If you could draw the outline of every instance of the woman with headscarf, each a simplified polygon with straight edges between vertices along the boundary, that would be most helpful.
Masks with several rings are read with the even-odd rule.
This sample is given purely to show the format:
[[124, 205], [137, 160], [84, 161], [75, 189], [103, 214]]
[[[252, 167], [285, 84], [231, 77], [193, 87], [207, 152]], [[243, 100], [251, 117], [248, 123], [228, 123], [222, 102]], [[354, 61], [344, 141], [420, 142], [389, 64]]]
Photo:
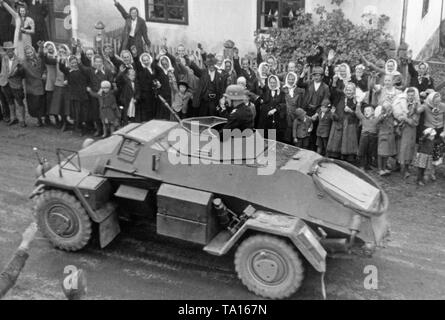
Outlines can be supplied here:
[[[172, 104], [172, 89], [170, 84], [172, 75], [174, 77], [175, 70], [170, 59], [167, 55], [158, 55], [157, 59], [155, 60], [154, 69], [156, 79], [160, 82], [160, 87], [158, 90], [158, 94], [164, 98], [166, 102], [170, 105]], [[170, 112], [159, 99], [156, 99], [156, 103], [157, 105], [156, 110], [156, 114], [155, 118], [159, 120], [169, 120], [171, 115]]]
[[332, 117], [333, 121], [329, 140], [327, 148], [328, 157], [339, 159], [341, 158], [346, 161], [351, 162], [355, 161], [356, 156], [358, 152], [358, 145], [357, 128], [359, 124], [359, 121], [356, 115], [356, 108], [361, 108], [356, 99], [356, 86], [352, 83], [347, 83], [345, 87], [344, 92], [333, 109], [333, 113]]
[[115, 76], [117, 75], [118, 68], [120, 64], [119, 60], [117, 59], [115, 55], [114, 49], [110, 44], [106, 44], [103, 46], [103, 50], [99, 53], [103, 55], [103, 61], [105, 70], [111, 73]]
[[351, 82], [351, 71], [349, 65], [345, 63], [343, 63], [338, 66], [338, 72], [334, 75], [331, 88], [331, 100], [333, 104], [333, 105], [337, 105], [344, 93], [345, 88], [347, 83]]
[[267, 62], [263, 62], [259, 64], [257, 72], [257, 76], [259, 88], [259, 90], [266, 91], [267, 91], [268, 85], [268, 78], [272, 75], [270, 70], [272, 70], [270, 66]]
[[45, 54], [44, 61], [47, 66], [54, 66], [56, 70], [56, 73], [53, 92], [50, 106], [47, 112], [48, 115], [52, 115], [56, 118], [56, 123], [61, 121], [62, 126], [61, 131], [65, 132], [69, 124], [67, 119], [70, 114], [70, 104], [69, 93], [67, 87], [67, 82], [64, 73], [60, 70], [59, 63], [60, 61], [66, 65], [67, 59], [71, 54], [68, 46], [62, 44], [59, 48], [57, 56]]
[[264, 137], [267, 139], [271, 139], [268, 130], [276, 130], [276, 140], [282, 142], [287, 143], [286, 138], [286, 132], [288, 127], [287, 114], [286, 100], [284, 91], [280, 87], [280, 82], [278, 76], [271, 75], [268, 79], [268, 85], [262, 96], [263, 102], [261, 106], [258, 123], [258, 129], [264, 130]]
[[7, 2], [0, 0], [0, 4], [11, 14], [14, 20], [15, 24], [15, 29], [14, 42], [16, 49], [17, 56], [21, 59], [25, 59], [25, 47], [32, 45], [32, 37], [35, 32], [35, 24], [32, 18], [28, 16], [28, 11], [26, 6], [22, 3], [17, 3], [15, 11]]
[[154, 63], [153, 59], [149, 53], [144, 53], [140, 56], [139, 61], [136, 65], [137, 75], [136, 84], [139, 90], [139, 100], [136, 105], [136, 120], [140, 122], [144, 122], [152, 120], [156, 117], [156, 100], [154, 88], [154, 84], [156, 77], [153, 68]]
[[25, 90], [29, 116], [37, 118], [37, 126], [40, 127], [43, 125], [42, 118], [45, 117], [44, 84], [42, 79], [45, 67], [43, 62], [37, 55], [35, 49], [31, 45], [25, 46], [25, 54], [26, 58], [24, 59], [22, 64], [25, 74]]
[[425, 98], [427, 97], [426, 90], [430, 89], [434, 90], [434, 81], [430, 75], [430, 69], [429, 64], [425, 62], [420, 62], [417, 66], [417, 70], [415, 66], [414, 66], [411, 55], [408, 58], [408, 69], [411, 79], [410, 86], [418, 89], [421, 97]]
[[234, 66], [233, 61], [229, 59], [225, 59], [223, 62], [223, 66], [222, 75], [224, 82], [225, 86], [224, 91], [228, 86], [236, 84], [238, 77], [236, 71], [234, 70]]
[[304, 90], [297, 87], [297, 84], [299, 79], [297, 74], [293, 72], [289, 72], [285, 79], [285, 84], [283, 88], [285, 93], [285, 98], [287, 109], [287, 120], [288, 124], [287, 129], [285, 135], [285, 139], [290, 145], [292, 142], [292, 129], [297, 109], [303, 108]]
[[[398, 117], [399, 122], [398, 129], [400, 136], [397, 142], [398, 146], [398, 161], [401, 166], [402, 177], [406, 179], [410, 176], [409, 171], [409, 166], [412, 162], [414, 160], [415, 152], [417, 128], [420, 116], [418, 112], [421, 106], [420, 101], [419, 92], [414, 86], [405, 90], [403, 98], [406, 102], [407, 108], [407, 112], [402, 114]], [[396, 112], [393, 113], [396, 117]], [[394, 111], [396, 109], [394, 105]]]
[[[54, 114], [49, 113], [49, 111], [52, 101], [53, 94], [55, 87], [56, 76], [57, 72], [56, 68], [56, 64], [47, 64], [45, 61], [45, 57], [56, 59], [57, 57], [57, 48], [53, 42], [44, 42], [46, 43], [39, 42], [39, 49], [41, 58], [44, 60], [46, 69], [44, 78], [45, 82], [45, 88], [46, 104], [45, 102], [46, 110], [46, 115], [45, 124], [50, 124], [49, 116]], [[59, 126], [60, 122], [58, 117], [54, 115], [55, 121], [57, 126]]]
[[433, 181], [437, 180], [436, 179], [436, 169], [443, 161], [444, 154], [445, 150], [445, 146], [441, 136], [444, 132], [445, 120], [445, 105], [442, 101], [440, 93], [436, 92], [429, 93], [429, 95], [420, 111], [424, 113], [424, 121], [423, 128], [424, 130], [429, 128], [435, 130], [437, 134], [434, 142], [433, 153], [433, 167], [431, 171], [430, 175]]

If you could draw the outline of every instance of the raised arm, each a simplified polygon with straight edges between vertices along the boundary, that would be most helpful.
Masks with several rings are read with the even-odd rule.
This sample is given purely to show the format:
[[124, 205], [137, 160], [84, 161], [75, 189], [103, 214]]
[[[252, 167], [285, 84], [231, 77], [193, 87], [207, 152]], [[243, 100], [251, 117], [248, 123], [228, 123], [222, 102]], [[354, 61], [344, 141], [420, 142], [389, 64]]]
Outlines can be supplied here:
[[361, 57], [364, 63], [369, 67], [382, 74], [386, 74], [386, 70], [381, 68], [380, 68], [373, 63], [366, 59], [364, 55], [361, 55]]
[[358, 107], [357, 109], [356, 107], [355, 113], [358, 119], [363, 120], [361, 121], [365, 120], [365, 116], [364, 116], [360, 107]]
[[18, 19], [19, 18], [19, 14], [5, 1], [1, 0], [3, 1], [0, 1], [0, 5], [4, 5], [2, 6], [12, 15], [14, 19]]
[[65, 61], [60, 60], [59, 63], [59, 70], [66, 76], [68, 76], [70, 72], [70, 71], [67, 67], [65, 63]]
[[126, 20], [130, 18], [130, 15], [129, 14], [120, 3], [116, 0], [114, 0], [114, 3], [118, 10], [121, 14], [124, 19]]

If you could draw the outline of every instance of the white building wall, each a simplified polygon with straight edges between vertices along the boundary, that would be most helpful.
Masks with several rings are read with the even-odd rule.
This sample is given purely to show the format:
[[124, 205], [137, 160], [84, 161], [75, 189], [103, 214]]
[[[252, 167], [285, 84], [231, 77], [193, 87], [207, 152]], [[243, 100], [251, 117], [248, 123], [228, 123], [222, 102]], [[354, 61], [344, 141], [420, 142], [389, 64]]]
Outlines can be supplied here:
[[[256, 29], [257, 11], [257, 4], [256, 0], [188, 0], [189, 24], [185, 25], [167, 24], [148, 22], [151, 38], [156, 42], [166, 36], [170, 45], [183, 43], [189, 48], [196, 48], [198, 43], [201, 43], [208, 52], [218, 53], [222, 53], [223, 49], [223, 43], [227, 40], [233, 40], [241, 53], [245, 53], [255, 51], [254, 34]], [[140, 7], [145, 9], [144, 1], [140, 0]]]
[[[429, 10], [426, 16], [422, 18], [423, 1], [419, 0], [408, 0], [407, 24], [406, 35], [406, 40], [413, 52], [414, 57], [417, 57], [426, 46], [432, 47], [428, 51], [432, 53], [437, 47], [439, 39], [438, 34], [434, 34], [438, 31], [440, 25], [441, 17], [442, 0], [430, 0]], [[443, 17], [445, 17], [444, 13]]]
[[[148, 26], [151, 40], [157, 45], [163, 37], [167, 37], [170, 47], [183, 42], [188, 48], [195, 48], [199, 42], [210, 52], [222, 52], [223, 43], [227, 40], [233, 40], [242, 53], [252, 52], [256, 50], [254, 42], [254, 34], [257, 24], [257, 0], [189, 0], [189, 25], [168, 24], [148, 22]], [[422, 0], [408, 0], [406, 40], [416, 57], [425, 46], [438, 41], [430, 41], [439, 26], [442, 0], [430, 0], [430, 8], [428, 14], [422, 19]], [[79, 37], [87, 43], [92, 42], [95, 33], [94, 24], [100, 20], [105, 23], [107, 31], [118, 29], [123, 26], [123, 19], [115, 8], [111, 0], [75, 0], [79, 11]], [[344, 0], [341, 6], [347, 18], [358, 24], [363, 22], [362, 16], [365, 12], [372, 11], [379, 15], [384, 14], [391, 17], [386, 31], [391, 33], [397, 43], [400, 43], [402, 25], [403, 5], [403, 0]], [[306, 11], [313, 13], [318, 5], [324, 5], [329, 11], [338, 7], [329, 0], [306, 0]], [[120, 0], [124, 7], [128, 9], [132, 6], [138, 7], [142, 16], [145, 17], [145, 0]]]

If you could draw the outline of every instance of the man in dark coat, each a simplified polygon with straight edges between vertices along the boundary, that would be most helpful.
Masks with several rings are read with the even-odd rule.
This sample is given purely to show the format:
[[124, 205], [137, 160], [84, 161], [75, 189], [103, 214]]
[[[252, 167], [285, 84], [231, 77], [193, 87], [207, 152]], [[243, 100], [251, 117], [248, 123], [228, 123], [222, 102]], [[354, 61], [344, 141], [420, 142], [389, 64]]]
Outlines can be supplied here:
[[224, 93], [224, 80], [221, 74], [216, 69], [216, 58], [212, 55], [209, 54], [205, 63], [207, 68], [202, 70], [193, 63], [190, 66], [194, 73], [200, 80], [198, 87], [194, 95], [193, 104], [194, 111], [195, 110], [199, 109], [199, 114], [196, 114], [201, 117], [212, 116], [217, 116], [217, 106]]
[[122, 36], [122, 43], [121, 50], [130, 50], [132, 46], [136, 46], [138, 54], [144, 52], [144, 43], [150, 48], [151, 43], [148, 37], [148, 33], [147, 26], [145, 20], [139, 17], [139, 13], [138, 8], [132, 7], [128, 13], [118, 1], [114, 0], [115, 5], [125, 20], [125, 24]]
[[42, 0], [24, 0], [28, 7], [28, 13], [30, 17], [34, 20], [35, 24], [35, 33], [32, 37], [32, 45], [38, 50], [39, 48], [37, 43], [40, 41], [49, 41], [49, 36], [46, 21], [46, 19], [49, 13], [49, 9], [46, 1]]
[[226, 124], [223, 129], [222, 133], [224, 133], [224, 130], [230, 130], [232, 131], [238, 129], [242, 132], [248, 129], [254, 129], [254, 115], [251, 108], [245, 103], [250, 103], [250, 99], [248, 95], [248, 91], [241, 86], [237, 85], [231, 85], [227, 88], [225, 96], [232, 104], [232, 108], [225, 109], [222, 113], [228, 120]]
[[[324, 82], [322, 81], [324, 72], [323, 68], [319, 67], [315, 67], [313, 70], [313, 79], [310, 83], [306, 83], [300, 82], [299, 86], [306, 89], [305, 95], [303, 101], [303, 108], [307, 113], [308, 116], [311, 117], [315, 115], [318, 111], [321, 106], [323, 101], [330, 100], [331, 95], [329, 86]], [[316, 151], [317, 149], [316, 143], [317, 139], [316, 133], [318, 128], [318, 121], [314, 123], [314, 127], [312, 133], [311, 132], [310, 147], [309, 145], [310, 150]]]
[[0, 299], [4, 297], [7, 293], [15, 284], [20, 274], [24, 267], [26, 262], [29, 257], [28, 251], [31, 243], [34, 239], [38, 229], [36, 224], [32, 223], [22, 235], [22, 241], [18, 249], [11, 260], [0, 275]]

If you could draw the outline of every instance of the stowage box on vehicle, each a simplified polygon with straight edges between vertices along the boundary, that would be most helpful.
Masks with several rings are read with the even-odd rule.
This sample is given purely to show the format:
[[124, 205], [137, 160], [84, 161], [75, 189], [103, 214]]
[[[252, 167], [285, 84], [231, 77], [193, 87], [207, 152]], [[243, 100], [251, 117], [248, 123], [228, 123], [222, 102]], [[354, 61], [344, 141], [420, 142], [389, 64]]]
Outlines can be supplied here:
[[163, 184], [160, 188], [157, 195], [158, 212], [157, 221], [157, 230], [159, 234], [203, 245], [208, 244], [216, 235], [218, 231], [218, 227], [216, 215], [212, 213], [212, 207], [213, 195], [210, 193], [179, 187], [171, 185]]

